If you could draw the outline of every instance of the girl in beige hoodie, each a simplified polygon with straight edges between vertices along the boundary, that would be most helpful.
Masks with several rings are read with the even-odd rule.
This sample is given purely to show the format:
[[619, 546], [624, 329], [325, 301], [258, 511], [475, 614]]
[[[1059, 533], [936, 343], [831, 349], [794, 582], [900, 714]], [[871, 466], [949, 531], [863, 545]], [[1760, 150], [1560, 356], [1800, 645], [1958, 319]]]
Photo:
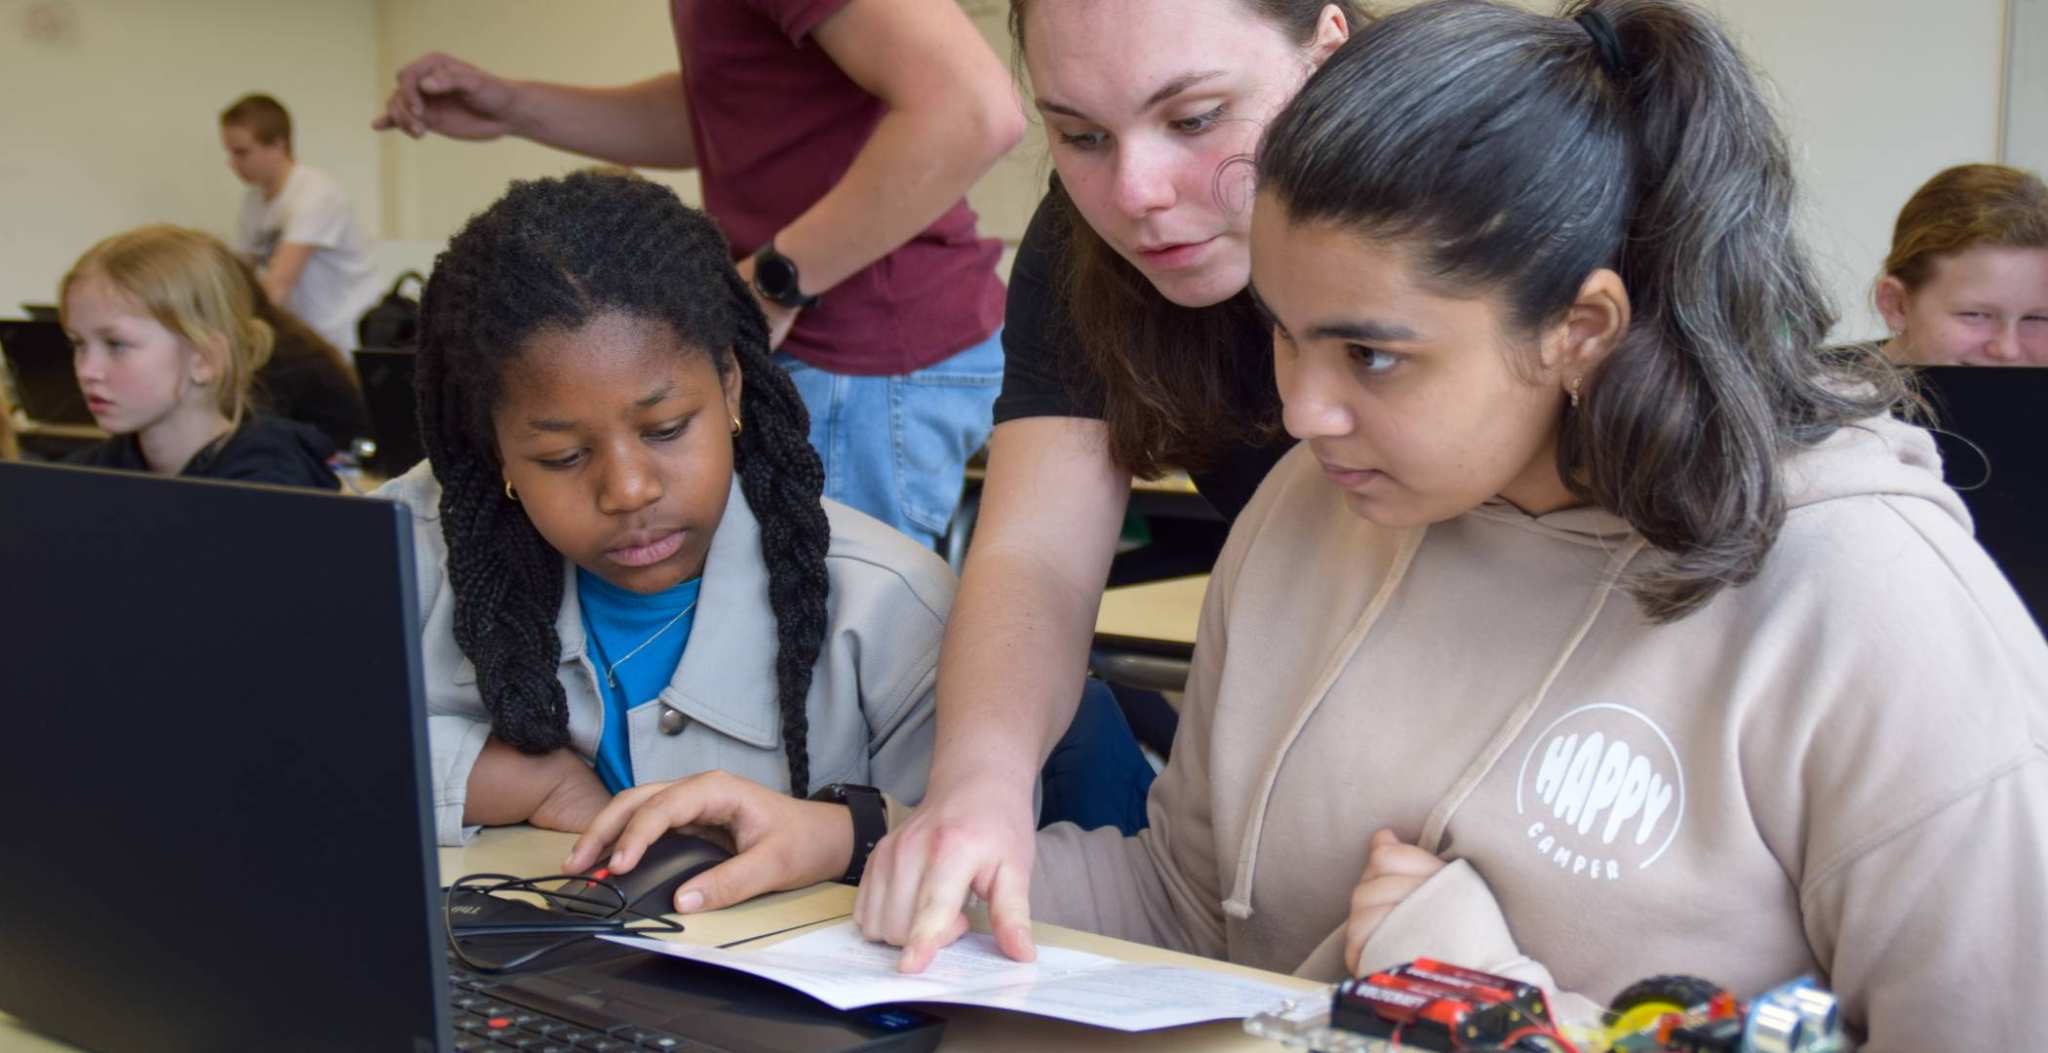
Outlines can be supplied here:
[[1262, 144], [1252, 281], [1276, 323], [1276, 363], [1288, 430], [1302, 440], [1247, 507], [1211, 580], [1181, 738], [1152, 796], [1152, 828], [1133, 840], [1056, 827], [1039, 838], [1037, 916], [1274, 969], [1330, 978], [1427, 955], [1543, 982], [1580, 1016], [1640, 976], [1701, 973], [1747, 995], [1806, 971], [1822, 972], [1873, 1049], [2028, 1048], [2025, 1014], [2048, 964], [2048, 649], [1944, 483], [1927, 433], [1882, 415], [1898, 384], [1877, 362], [1816, 355], [1831, 319], [1792, 234], [1790, 166], [1777, 127], [1727, 39], [1697, 10], [1660, 0], [1599, 0], [1557, 20], [1467, 0], [1415, 7], [1362, 30], [1278, 118]]
[[[1674, 0], [1593, 0], [1552, 19], [1476, 0], [1440, 0], [1365, 26], [1267, 130], [1252, 228], [1253, 286], [1275, 322], [1275, 361], [1288, 431], [1304, 441], [1275, 469], [1236, 524], [1207, 594], [1179, 736], [1138, 837], [1058, 825], [1040, 833], [1031, 888], [1037, 918], [1326, 980], [1424, 955], [1542, 982], [1580, 1019], [1631, 981], [1660, 971], [1702, 974], [1746, 995], [1812, 970], [1844, 996], [1846, 1021], [1877, 1051], [2032, 1048], [2029, 1013], [2048, 961], [2048, 645], [1972, 534], [1925, 432], [1886, 416], [1903, 392], [1882, 361], [1816, 353], [1833, 319], [1794, 237], [1788, 149], [1741, 58], [1707, 16]], [[899, 943], [948, 935], [911, 927], [918, 905], [862, 896], [856, 916], [871, 935]], [[735, 808], [682, 788], [633, 837]], [[591, 840], [616, 835], [631, 802], [592, 826]]]

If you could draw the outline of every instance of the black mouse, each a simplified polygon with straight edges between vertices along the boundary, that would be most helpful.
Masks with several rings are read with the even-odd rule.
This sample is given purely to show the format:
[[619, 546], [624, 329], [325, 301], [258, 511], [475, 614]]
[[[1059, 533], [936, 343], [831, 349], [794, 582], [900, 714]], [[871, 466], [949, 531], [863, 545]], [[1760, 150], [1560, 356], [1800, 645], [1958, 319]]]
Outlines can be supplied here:
[[[642, 914], [663, 915], [674, 912], [673, 897], [678, 887], [701, 872], [730, 858], [733, 853], [706, 839], [671, 831], [649, 845], [631, 871], [608, 875], [611, 883], [621, 890], [629, 908]], [[608, 914], [614, 899], [600, 887], [578, 882], [569, 882], [561, 889], [565, 897], [556, 901], [563, 908], [579, 913], [598, 915]], [[590, 902], [580, 902], [567, 896], [583, 897]], [[609, 874], [602, 867], [595, 874]]]

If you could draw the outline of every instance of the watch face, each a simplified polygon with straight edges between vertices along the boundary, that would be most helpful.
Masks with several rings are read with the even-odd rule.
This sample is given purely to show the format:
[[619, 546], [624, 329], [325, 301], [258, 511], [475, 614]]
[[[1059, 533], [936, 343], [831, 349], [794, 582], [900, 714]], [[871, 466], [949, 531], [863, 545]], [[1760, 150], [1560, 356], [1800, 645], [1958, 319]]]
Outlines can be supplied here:
[[795, 266], [786, 258], [779, 255], [764, 255], [757, 261], [756, 280], [762, 291], [771, 298], [785, 298], [797, 295], [797, 278]]

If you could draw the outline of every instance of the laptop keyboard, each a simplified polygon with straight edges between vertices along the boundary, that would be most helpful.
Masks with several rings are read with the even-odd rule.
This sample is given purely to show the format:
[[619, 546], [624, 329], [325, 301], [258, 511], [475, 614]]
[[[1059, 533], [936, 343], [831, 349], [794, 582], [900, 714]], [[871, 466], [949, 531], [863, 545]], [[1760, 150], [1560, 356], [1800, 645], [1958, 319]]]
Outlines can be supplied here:
[[532, 995], [505, 987], [491, 978], [450, 966], [449, 1001], [454, 1030], [454, 1051], [522, 1051], [526, 1053], [619, 1053], [652, 1050], [706, 1050], [712, 1048], [676, 1035], [621, 1023], [609, 1023], [601, 1017], [579, 1012], [573, 1018], [553, 1015], [538, 1007], [519, 1003], [533, 1000]]

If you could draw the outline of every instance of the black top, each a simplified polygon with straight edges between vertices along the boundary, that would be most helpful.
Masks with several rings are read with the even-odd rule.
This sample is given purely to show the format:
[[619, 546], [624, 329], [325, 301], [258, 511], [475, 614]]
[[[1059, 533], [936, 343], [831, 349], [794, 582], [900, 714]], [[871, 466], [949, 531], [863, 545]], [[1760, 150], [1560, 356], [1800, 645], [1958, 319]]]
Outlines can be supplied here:
[[338, 355], [323, 344], [307, 343], [280, 329], [273, 354], [256, 376], [255, 400], [260, 410], [271, 415], [308, 424], [320, 430], [338, 449], [347, 449], [354, 439], [371, 435], [363, 399], [350, 370]]
[[[219, 479], [331, 490], [339, 489], [339, 480], [324, 462], [335, 451], [332, 443], [320, 432], [307, 424], [254, 414], [245, 420], [239, 429], [196, 453], [178, 474], [183, 477]], [[121, 435], [79, 451], [66, 459], [69, 464], [132, 471], [150, 470], [134, 435]]]
[[[994, 409], [994, 422], [1044, 416], [1102, 419], [1104, 397], [1098, 381], [1087, 369], [1085, 354], [1058, 302], [1058, 270], [1061, 264], [1068, 206], [1056, 178], [1052, 189], [1037, 208], [1015, 258], [1009, 282], [1003, 341], [1006, 355], [1004, 383]], [[1274, 463], [1295, 444], [1284, 432], [1265, 445], [1238, 444], [1219, 452], [1208, 469], [1189, 473], [1197, 489], [1226, 521], [1234, 521]], [[1247, 391], [1272, 391], [1272, 334], [1253, 313], [1245, 311], [1233, 361], [1244, 375], [1238, 388]], [[1246, 405], [1246, 415], [1272, 412], [1272, 406]]]

